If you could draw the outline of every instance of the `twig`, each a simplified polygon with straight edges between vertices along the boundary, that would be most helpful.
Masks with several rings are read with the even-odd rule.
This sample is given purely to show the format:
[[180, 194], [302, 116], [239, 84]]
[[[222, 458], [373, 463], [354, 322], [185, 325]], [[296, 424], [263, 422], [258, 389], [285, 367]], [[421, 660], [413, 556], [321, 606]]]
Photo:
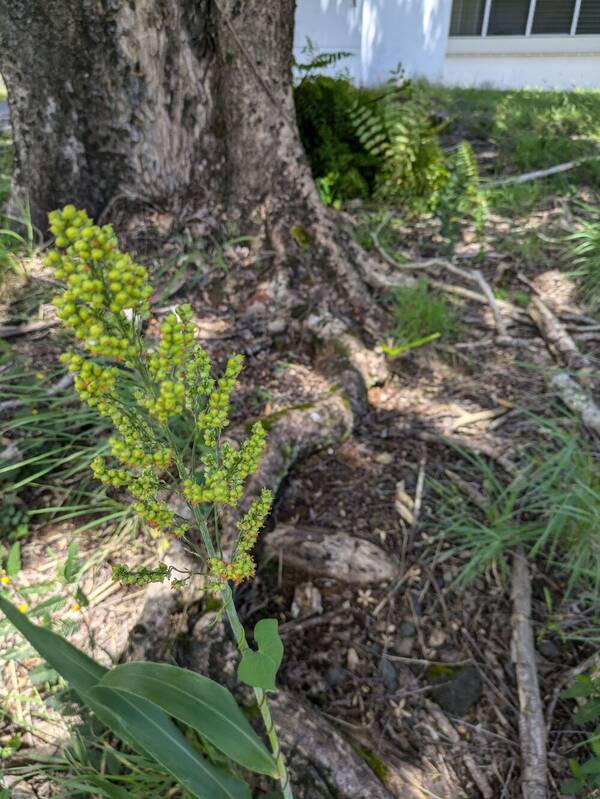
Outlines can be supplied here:
[[547, 799], [546, 732], [536, 662], [536, 658], [531, 618], [531, 585], [528, 564], [523, 550], [520, 546], [513, 558], [512, 587], [511, 593], [513, 605], [512, 624], [513, 629], [512, 648], [512, 656], [516, 669], [520, 709], [519, 720], [519, 730], [523, 765], [521, 789], [524, 799]]
[[29, 334], [27, 333], [38, 332], [57, 326], [59, 324], [59, 320], [55, 319], [49, 320], [41, 320], [33, 321], [23, 325], [7, 326], [0, 327], [0, 338], [5, 338], [3, 339]]
[[419, 464], [419, 472], [415, 492], [414, 506], [413, 507], [414, 522], [413, 526], [417, 525], [419, 520], [422, 503], [426, 473], [425, 470], [427, 457], [423, 455]]
[[514, 184], [518, 184], [549, 176], [573, 169], [587, 162], [587, 161], [600, 159], [600, 155], [590, 155], [578, 159], [563, 163], [544, 169], [507, 177], [493, 181], [482, 183], [482, 188], [486, 189], [499, 187]]
[[[458, 733], [452, 724], [437, 706], [431, 701], [425, 698], [424, 703], [428, 711], [435, 721], [441, 733], [447, 737], [454, 745], [460, 745], [462, 742]], [[494, 794], [488, 781], [470, 753], [463, 754], [463, 760], [466, 767], [481, 793], [485, 799], [493, 799]]]
[[493, 314], [497, 330], [498, 335], [502, 337], [507, 337], [507, 328], [500, 312], [499, 306], [489, 285], [480, 270], [472, 270], [472, 278], [478, 283], [487, 300]]
[[457, 431], [463, 428], [482, 421], [491, 420], [504, 415], [508, 412], [508, 408], [497, 408], [493, 409], [488, 409], [470, 413], [470, 412], [465, 413], [458, 418], [453, 424], [451, 428], [451, 432]]

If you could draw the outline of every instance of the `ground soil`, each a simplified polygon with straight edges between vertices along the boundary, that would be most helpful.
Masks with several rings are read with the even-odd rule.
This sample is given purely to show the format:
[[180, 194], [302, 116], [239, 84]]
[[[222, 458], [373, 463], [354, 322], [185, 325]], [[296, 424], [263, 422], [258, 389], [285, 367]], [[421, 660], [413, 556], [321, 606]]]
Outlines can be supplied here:
[[[390, 746], [406, 759], [427, 769], [429, 765], [455, 773], [467, 798], [480, 796], [463, 761], [469, 752], [491, 783], [494, 797], [519, 797], [520, 754], [517, 693], [510, 653], [511, 610], [507, 577], [493, 570], [459, 591], [454, 584], [464, 560], [438, 538], [443, 524], [432, 483], [447, 478], [447, 469], [473, 480], [459, 451], [445, 443], [444, 436], [458, 436], [467, 449], [491, 454], [491, 460], [514, 459], [533, 429], [526, 413], [553, 414], [558, 402], [547, 390], [543, 372], [555, 362], [532, 326], [511, 327], [511, 336], [531, 343], [510, 347], [496, 345], [489, 308], [462, 300], [456, 302], [461, 326], [457, 337], [417, 349], [394, 361], [389, 382], [369, 389], [369, 407], [349, 440], [295, 465], [279, 492], [269, 524], [296, 523], [347, 532], [378, 544], [401, 566], [402, 584], [391, 594], [392, 585], [348, 586], [331, 579], [313, 579], [323, 607], [302, 605], [308, 578], [260, 555], [257, 579], [237, 591], [241, 612], [248, 625], [266, 615], [275, 615], [281, 623], [287, 652], [279, 678], [283, 686], [307, 699], [347, 734], [368, 744], [374, 754]], [[187, 282], [161, 305], [191, 300], [200, 325], [200, 334], [217, 361], [233, 351], [247, 352], [247, 365], [235, 403], [235, 421], [270, 414], [299, 400], [319, 397], [325, 384], [312, 371], [313, 353], [302, 346], [294, 327], [272, 334], [272, 313], [248, 314], [249, 297], [241, 303], [231, 274], [214, 268], [189, 292]], [[127, 551], [128, 564], [146, 562], [163, 543], [123, 529], [115, 540], [111, 526], [79, 539], [82, 554], [103, 554], [88, 571], [81, 587], [93, 601], [89, 609], [67, 611], [70, 618], [84, 622], [75, 637], [101, 659], [119, 658], [142, 607], [145, 590], [111, 585], [109, 567]], [[484, 246], [468, 230], [456, 252], [463, 265], [480, 265], [490, 283], [512, 294], [525, 288], [515, 274], [524, 267], [548, 303], [557, 309], [577, 306], [570, 281], [562, 274], [562, 248], [540, 243], [535, 263], [518, 261], [508, 240], [518, 231], [542, 231], [551, 238], [565, 222], [564, 202], [559, 200], [525, 219], [490, 219]], [[548, 702], [566, 670], [580, 663], [593, 649], [572, 634], [590, 623], [575, 597], [561, 605], [564, 584], [541, 564], [533, 563], [534, 617], [543, 699]], [[480, 699], [461, 717], [449, 717], [460, 736], [455, 744], [437, 729], [429, 704], [431, 667], [440, 664], [475, 664], [483, 681]], [[572, 703], [558, 701], [548, 743], [552, 796], [559, 796], [558, 783], [569, 774], [565, 761], [581, 738], [572, 721]], [[48, 571], [52, 553], [65, 553], [72, 526], [35, 528], [23, 546], [24, 580], [33, 582]], [[398, 226], [393, 234], [406, 253], [423, 257], [441, 250], [443, 243], [428, 223]], [[35, 368], [50, 369], [59, 350], [54, 329], [12, 340], [15, 350], [28, 356]], [[398, 514], [396, 499], [398, 482], [414, 498], [420, 469], [426, 475], [422, 507], [417, 523], [410, 525]], [[4, 662], [4, 685], [11, 694], [27, 692], [27, 673], [34, 661]], [[40, 735], [27, 736], [25, 745], [43, 748], [52, 730], [36, 722]], [[477, 422], [469, 414], [496, 409], [499, 415]], [[581, 348], [595, 360], [597, 343], [587, 340]], [[357, 226], [364, 225], [367, 210], [353, 209]], [[178, 630], [185, 633], [190, 618], [185, 611], [178, 620]], [[0, 724], [0, 741], [10, 734], [6, 721]], [[26, 709], [25, 722], [37, 713]]]

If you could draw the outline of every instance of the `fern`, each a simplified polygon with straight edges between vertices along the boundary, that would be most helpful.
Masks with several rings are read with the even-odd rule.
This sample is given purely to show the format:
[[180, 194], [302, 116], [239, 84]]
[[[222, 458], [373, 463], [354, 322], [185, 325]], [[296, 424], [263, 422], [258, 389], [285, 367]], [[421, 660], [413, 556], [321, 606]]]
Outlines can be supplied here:
[[456, 237], [461, 225], [466, 218], [473, 221], [477, 230], [482, 231], [487, 213], [487, 204], [483, 193], [480, 188], [479, 171], [475, 155], [471, 146], [467, 141], [462, 141], [448, 161], [448, 179], [439, 198], [437, 213], [442, 222], [442, 232], [451, 238]]
[[368, 105], [357, 100], [350, 111], [350, 117], [359, 139], [365, 150], [380, 162], [374, 195], [381, 200], [399, 202], [403, 205], [420, 211], [433, 209], [448, 177], [437, 135], [438, 129], [433, 125], [425, 108], [418, 100], [410, 98], [400, 103], [399, 93], [406, 89], [407, 83], [398, 89], [386, 91], [377, 104]]

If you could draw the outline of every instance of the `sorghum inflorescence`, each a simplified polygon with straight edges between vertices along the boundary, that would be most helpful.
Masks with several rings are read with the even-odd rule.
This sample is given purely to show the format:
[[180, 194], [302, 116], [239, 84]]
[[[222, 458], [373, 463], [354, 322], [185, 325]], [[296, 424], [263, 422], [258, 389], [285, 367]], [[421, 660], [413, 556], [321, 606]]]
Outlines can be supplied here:
[[[104, 484], [130, 492], [136, 512], [150, 525], [180, 537], [188, 532], [190, 526], [179, 518], [165, 498], [179, 492], [189, 503], [204, 536], [213, 584], [246, 579], [255, 573], [251, 552], [271, 502], [271, 494], [265, 490], [238, 523], [238, 539], [231, 562], [217, 556], [219, 531], [211, 508], [219, 504], [236, 506], [242, 496], [245, 479], [257, 469], [265, 442], [265, 430], [257, 423], [239, 449], [219, 437], [228, 424], [231, 396], [243, 365], [243, 356], [235, 355], [228, 359], [223, 376], [215, 383], [209, 356], [196, 339], [192, 306], [183, 305], [171, 311], [161, 323], [159, 341], [151, 348], [140, 335], [143, 322], [149, 315], [149, 298], [152, 292], [146, 270], [121, 251], [111, 226], [95, 226], [86, 213], [69, 205], [50, 214], [51, 229], [56, 238], [56, 248], [45, 261], [66, 284], [66, 290], [54, 301], [63, 324], [74, 332], [93, 359], [77, 353], [65, 353], [61, 358], [75, 375], [75, 387], [81, 399], [113, 422], [116, 432], [107, 442], [115, 465], [98, 456], [91, 465], [94, 476]], [[156, 570], [130, 571], [125, 567], [116, 567], [116, 578], [127, 582], [157, 580], [168, 576], [162, 563]], [[213, 525], [212, 534], [208, 528], [208, 519]]]

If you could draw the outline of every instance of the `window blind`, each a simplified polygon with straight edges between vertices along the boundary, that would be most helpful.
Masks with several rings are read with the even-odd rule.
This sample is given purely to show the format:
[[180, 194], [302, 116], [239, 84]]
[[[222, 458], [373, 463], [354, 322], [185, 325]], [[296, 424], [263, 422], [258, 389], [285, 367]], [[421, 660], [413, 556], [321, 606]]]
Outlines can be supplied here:
[[481, 33], [485, 4], [485, 0], [454, 0], [452, 7], [452, 13], [450, 27], [450, 36], [461, 36], [480, 35]]
[[537, 0], [534, 14], [532, 30], [533, 34], [566, 34], [570, 33], [572, 20], [575, 6], [575, 0]]
[[526, 30], [527, 21], [530, 3], [530, 0], [493, 0], [491, 8], [488, 31], [488, 35], [524, 35]]
[[576, 33], [579, 34], [600, 34], [600, 0], [582, 0], [580, 10]]

